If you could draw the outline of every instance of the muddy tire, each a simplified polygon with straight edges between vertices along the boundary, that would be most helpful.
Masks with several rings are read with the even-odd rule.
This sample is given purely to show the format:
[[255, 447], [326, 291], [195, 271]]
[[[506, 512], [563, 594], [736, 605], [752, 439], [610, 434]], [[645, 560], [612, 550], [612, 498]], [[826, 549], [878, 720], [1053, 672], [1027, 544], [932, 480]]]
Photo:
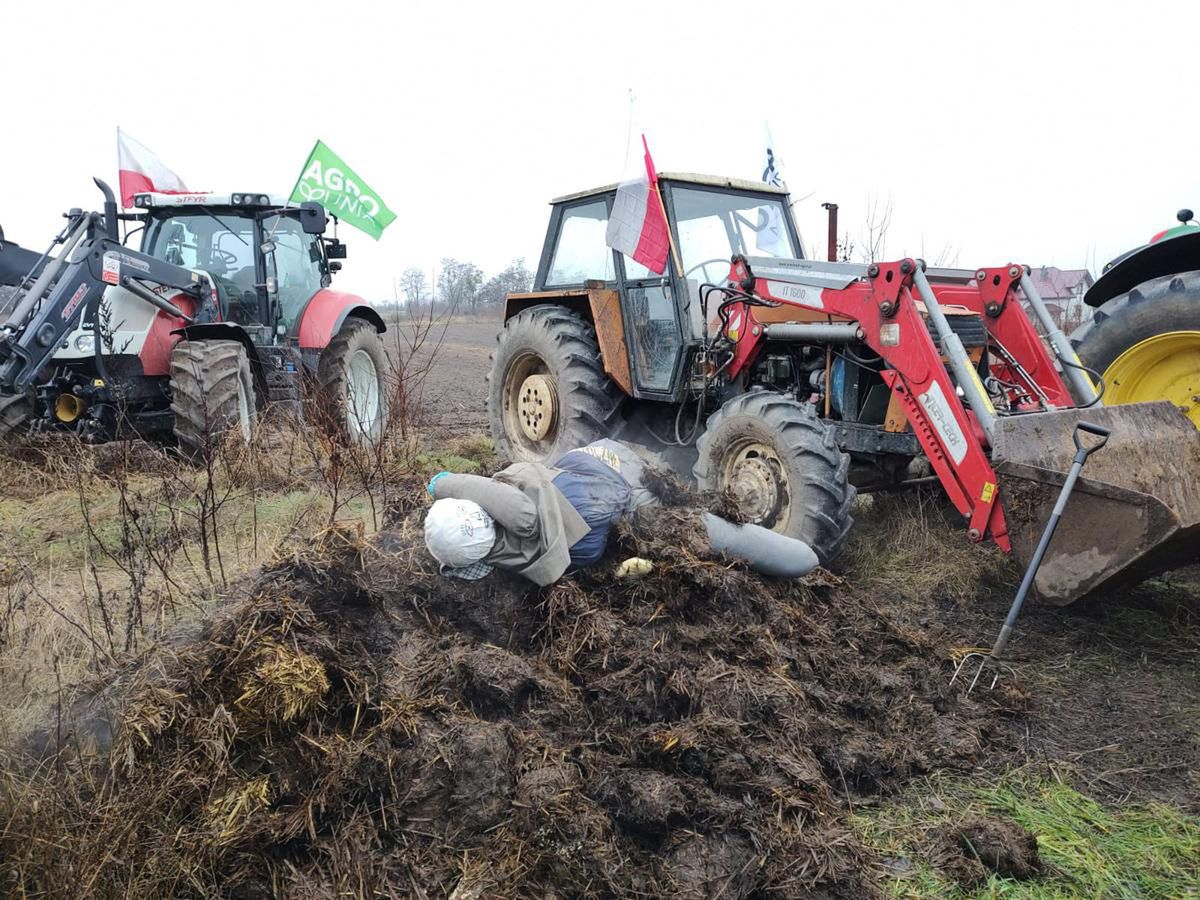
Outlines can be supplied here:
[[20, 437], [27, 432], [33, 418], [33, 406], [28, 396], [23, 393], [0, 398], [0, 441], [5, 441]]
[[1106, 383], [1105, 402], [1132, 402], [1165, 399], [1187, 409], [1189, 415], [1200, 425], [1200, 402], [1192, 399], [1200, 390], [1200, 272], [1188, 272], [1149, 280], [1125, 294], [1114, 297], [1092, 312], [1092, 317], [1072, 334], [1071, 341], [1083, 363], [1103, 375]]
[[700, 488], [707, 491], [731, 489], [748, 521], [809, 543], [824, 566], [833, 562], [840, 555], [853, 524], [850, 509], [856, 491], [848, 480], [850, 458], [837, 447], [832, 429], [818, 417], [812, 404], [802, 404], [772, 391], [755, 389], [729, 400], [711, 416], [697, 443], [698, 459], [692, 471]]
[[523, 311], [508, 320], [499, 335], [488, 380], [488, 410], [490, 427], [498, 455], [517, 461], [549, 461], [567, 451], [610, 435], [617, 419], [622, 393], [603, 370], [601, 353], [593, 327], [574, 311], [552, 305], [540, 305]]
[[366, 320], [352, 317], [348, 319], [320, 355], [318, 364], [319, 400], [323, 417], [334, 436], [351, 443], [368, 444], [379, 440], [385, 429], [389, 410], [386, 376], [390, 369], [387, 356], [380, 336], [374, 325]]
[[248, 444], [257, 430], [258, 418], [254, 381], [246, 349], [240, 342], [225, 340], [179, 341], [172, 350], [170, 361], [171, 409], [174, 415], [173, 430], [181, 453], [190, 458], [199, 459], [206, 457], [230, 431], [236, 431]]

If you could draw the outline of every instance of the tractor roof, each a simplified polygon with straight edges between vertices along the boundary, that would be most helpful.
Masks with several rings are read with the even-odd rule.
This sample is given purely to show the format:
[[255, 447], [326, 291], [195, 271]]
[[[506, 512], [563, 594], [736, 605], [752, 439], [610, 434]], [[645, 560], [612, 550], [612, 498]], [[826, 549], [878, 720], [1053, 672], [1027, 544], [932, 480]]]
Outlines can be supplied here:
[[221, 194], [208, 192], [194, 192], [172, 193], [146, 192], [135, 194], [134, 206], [138, 209], [172, 207], [218, 207], [240, 206], [265, 208], [284, 207], [287, 202], [284, 197], [263, 192], [242, 192]]
[[[660, 180], [705, 186], [783, 195], [788, 193], [786, 188], [773, 186], [763, 182], [724, 176], [717, 176], [687, 173], [659, 172], [658, 176]], [[551, 203], [556, 204], [610, 192], [616, 189], [617, 184], [613, 183], [599, 187], [568, 194], [552, 199]]]

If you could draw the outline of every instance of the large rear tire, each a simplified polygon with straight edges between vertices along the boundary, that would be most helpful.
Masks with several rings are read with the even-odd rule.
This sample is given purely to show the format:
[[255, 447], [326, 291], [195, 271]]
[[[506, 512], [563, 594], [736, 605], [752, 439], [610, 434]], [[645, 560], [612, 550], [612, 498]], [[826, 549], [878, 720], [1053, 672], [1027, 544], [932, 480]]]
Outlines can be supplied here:
[[386, 378], [389, 367], [382, 341], [374, 325], [364, 319], [349, 318], [320, 355], [318, 369], [323, 414], [335, 434], [354, 443], [365, 444], [377, 442], [384, 432], [389, 411]]
[[701, 490], [711, 491], [731, 489], [746, 520], [797, 539], [810, 545], [824, 566], [832, 563], [842, 551], [853, 524], [850, 508], [856, 491], [849, 481], [849, 457], [837, 447], [832, 429], [818, 417], [815, 408], [770, 391], [755, 388], [728, 401], [710, 417], [697, 443], [698, 459], [692, 471]]
[[172, 350], [170, 361], [171, 408], [174, 415], [173, 429], [180, 451], [186, 456], [197, 459], [209, 456], [229, 432], [235, 432], [248, 444], [257, 430], [258, 419], [254, 381], [246, 349], [240, 342], [227, 340], [179, 341]]
[[1188, 272], [1149, 280], [1125, 294], [1115, 297], [1093, 311], [1092, 318], [1073, 333], [1072, 342], [1083, 363], [1101, 374], [1105, 383], [1104, 402], [1108, 405], [1166, 399], [1180, 408], [1200, 429], [1200, 272]]
[[601, 353], [594, 328], [577, 313], [555, 305], [539, 305], [523, 311], [508, 320], [499, 335], [488, 380], [488, 417], [497, 454], [516, 461], [548, 462], [567, 451], [611, 435], [619, 410], [621, 392], [604, 371]]
[[19, 437], [27, 432], [33, 417], [33, 407], [28, 396], [23, 393], [0, 397], [0, 441], [6, 441]]

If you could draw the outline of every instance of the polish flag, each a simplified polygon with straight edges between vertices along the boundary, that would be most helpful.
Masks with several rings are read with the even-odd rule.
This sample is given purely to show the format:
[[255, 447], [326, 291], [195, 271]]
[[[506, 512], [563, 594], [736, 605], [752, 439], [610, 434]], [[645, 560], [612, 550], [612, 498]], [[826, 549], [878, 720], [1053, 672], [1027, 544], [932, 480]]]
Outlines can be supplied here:
[[125, 134], [118, 127], [118, 162], [121, 200], [124, 207], [132, 207], [135, 194], [144, 192], [177, 193], [187, 192], [187, 188], [177, 174], [165, 166], [159, 158], [136, 140]]
[[625, 254], [657, 274], [664, 272], [669, 251], [668, 228], [659, 194], [656, 172], [644, 134], [642, 140], [646, 175], [622, 182], [618, 186], [613, 209], [607, 224], [606, 235], [607, 245]]

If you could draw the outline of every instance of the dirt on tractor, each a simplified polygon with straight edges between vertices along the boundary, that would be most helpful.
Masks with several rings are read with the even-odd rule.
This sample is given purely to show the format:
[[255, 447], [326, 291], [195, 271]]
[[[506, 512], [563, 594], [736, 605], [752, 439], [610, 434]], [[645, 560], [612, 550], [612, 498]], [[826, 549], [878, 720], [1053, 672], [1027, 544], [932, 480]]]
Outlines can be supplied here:
[[[950, 682], [952, 648], [991, 637], [1015, 573], [995, 557], [950, 553], [936, 580], [896, 582], [924, 538], [902, 533], [885, 560], [875, 543], [895, 520], [882, 501], [847, 563], [863, 575], [854, 582], [823, 572], [799, 581], [766, 580], [706, 551], [694, 498], [681, 491], [680, 506], [645, 511], [614, 534], [608, 562], [543, 590], [500, 572], [474, 583], [439, 577], [422, 544], [420, 507], [395, 509], [390, 528], [368, 539], [351, 526], [330, 529], [228, 592], [218, 614], [77, 690], [7, 762], [0, 839], [6, 894], [128, 896], [701, 897], [868, 897], [877, 895], [877, 853], [860, 842], [847, 817], [894, 794], [915, 776], [1075, 758], [1081, 781], [1128, 796], [1193, 797], [1200, 754], [1181, 693], [1181, 708], [1139, 702], [1138, 691], [1195, 663], [1197, 627], [1188, 601], [1158, 611], [1149, 595], [1133, 605], [1148, 621], [1145, 641], [1104, 608], [1071, 615], [1033, 611], [1018, 643], [1018, 674], [968, 696]], [[931, 860], [965, 883], [980, 880], [984, 866], [1012, 877], [1038, 877], [1037, 847], [1012, 823], [990, 817], [966, 821], [931, 851]], [[1116, 656], [1178, 651], [1155, 675], [1147, 668], [1058, 670], [1098, 641], [1112, 641]], [[617, 578], [613, 563], [634, 554], [654, 561], [653, 571], [639, 580]]]

